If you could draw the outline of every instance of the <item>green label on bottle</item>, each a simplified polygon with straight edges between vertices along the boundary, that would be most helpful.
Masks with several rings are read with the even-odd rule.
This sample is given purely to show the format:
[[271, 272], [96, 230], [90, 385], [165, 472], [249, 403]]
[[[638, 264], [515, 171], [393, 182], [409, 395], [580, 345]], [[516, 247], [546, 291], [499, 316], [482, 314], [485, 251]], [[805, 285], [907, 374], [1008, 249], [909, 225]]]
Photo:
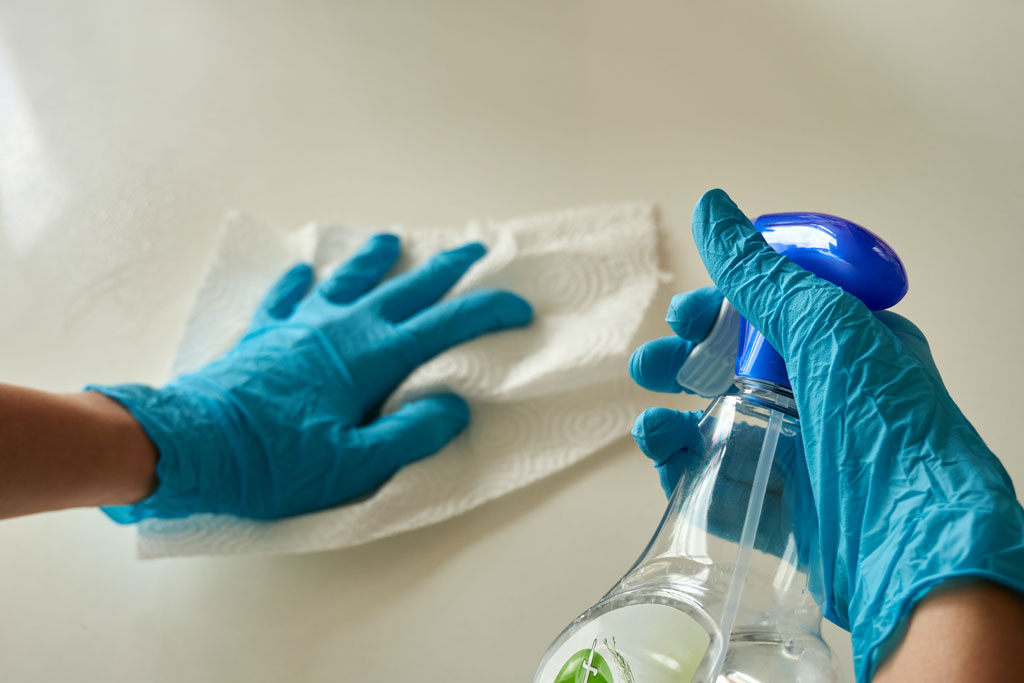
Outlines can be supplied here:
[[707, 632], [690, 616], [670, 606], [658, 604], [628, 605], [606, 613], [587, 623], [565, 641], [547, 661], [537, 679], [538, 683], [690, 683], [711, 641]]
[[581, 650], [570, 656], [556, 677], [554, 683], [615, 683], [610, 667], [601, 655], [596, 653], [597, 642], [595, 641], [589, 649]]

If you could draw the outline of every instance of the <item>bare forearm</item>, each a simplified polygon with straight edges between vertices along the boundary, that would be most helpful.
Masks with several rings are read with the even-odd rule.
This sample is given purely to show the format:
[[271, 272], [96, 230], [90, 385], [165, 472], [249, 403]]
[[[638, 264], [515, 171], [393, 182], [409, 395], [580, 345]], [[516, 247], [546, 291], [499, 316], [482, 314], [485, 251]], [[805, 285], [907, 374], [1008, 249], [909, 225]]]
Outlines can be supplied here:
[[116, 402], [96, 393], [56, 394], [0, 384], [0, 518], [73, 507], [126, 504], [138, 501], [150, 493], [155, 485], [154, 473], [157, 456], [155, 448], [134, 418]]
[[1024, 601], [1018, 594], [995, 584], [981, 581], [947, 587], [940, 587], [918, 605], [911, 616], [908, 629], [900, 645], [880, 668], [874, 678], [875, 683], [926, 681], [965, 682], [1018, 680], [1024, 669]]

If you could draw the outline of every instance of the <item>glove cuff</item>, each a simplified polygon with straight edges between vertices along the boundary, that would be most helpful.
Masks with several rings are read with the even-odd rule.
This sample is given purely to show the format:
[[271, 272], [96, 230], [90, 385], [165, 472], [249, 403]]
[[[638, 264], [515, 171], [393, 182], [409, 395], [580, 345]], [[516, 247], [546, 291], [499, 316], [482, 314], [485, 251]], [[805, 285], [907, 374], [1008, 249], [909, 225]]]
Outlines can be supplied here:
[[859, 585], [850, 606], [851, 635], [854, 648], [854, 663], [858, 681], [869, 681], [884, 658], [897, 643], [893, 637], [907, 626], [905, 621], [918, 603], [937, 585], [956, 579], [975, 579], [992, 581], [1024, 595], [1024, 511], [1016, 500], [996, 497], [984, 508], [941, 508], [930, 511], [907, 533], [892, 536], [891, 541], [876, 549], [863, 563], [884, 562], [886, 566], [865, 573], [869, 575], [889, 577], [888, 584], [873, 589]]
[[238, 481], [238, 477], [231, 476], [244, 449], [243, 436], [230, 404], [220, 392], [200, 378], [185, 376], [160, 389], [140, 384], [90, 385], [84, 389], [100, 393], [118, 402], [132, 414], [155, 445], [159, 455], [156, 467], [157, 488], [150, 496], [132, 505], [101, 507], [102, 511], [117, 523], [130, 524], [149, 518], [177, 518], [200, 512], [217, 512], [231, 509], [237, 496], [220, 488], [215, 495], [208, 495], [204, 488], [213, 482]]

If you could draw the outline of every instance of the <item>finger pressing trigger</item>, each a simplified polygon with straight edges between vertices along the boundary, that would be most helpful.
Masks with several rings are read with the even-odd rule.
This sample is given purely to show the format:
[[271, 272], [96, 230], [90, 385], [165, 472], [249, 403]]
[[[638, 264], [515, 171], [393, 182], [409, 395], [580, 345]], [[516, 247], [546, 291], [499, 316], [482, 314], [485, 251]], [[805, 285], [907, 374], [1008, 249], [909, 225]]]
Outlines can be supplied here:
[[694, 343], [699, 342], [705, 338], [715, 321], [722, 303], [723, 296], [718, 288], [713, 286], [702, 288], [673, 296], [665, 319], [670, 328], [681, 338]]

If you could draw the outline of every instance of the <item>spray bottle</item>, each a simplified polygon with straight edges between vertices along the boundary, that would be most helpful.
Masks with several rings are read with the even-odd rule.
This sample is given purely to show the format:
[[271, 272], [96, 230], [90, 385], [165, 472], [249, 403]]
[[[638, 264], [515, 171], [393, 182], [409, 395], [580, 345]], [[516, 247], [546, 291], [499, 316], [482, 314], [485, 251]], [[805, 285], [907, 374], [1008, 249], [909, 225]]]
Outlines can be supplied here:
[[[656, 533], [633, 567], [599, 602], [582, 614], [559, 635], [542, 658], [533, 683], [664, 683], [741, 681], [745, 683], [822, 682], [839, 680], [832, 656], [820, 633], [823, 595], [815, 509], [803, 457], [799, 417], [783, 359], [753, 327], [725, 302], [709, 334], [692, 352], [676, 378], [683, 387], [714, 398], [699, 422], [700, 444], [693, 450]], [[875, 311], [897, 304], [907, 290], [906, 272], [896, 253], [877, 236], [850, 221], [824, 214], [788, 213], [760, 216], [754, 225], [772, 247], [802, 267], [850, 292]], [[738, 337], [734, 367], [728, 359]]]

